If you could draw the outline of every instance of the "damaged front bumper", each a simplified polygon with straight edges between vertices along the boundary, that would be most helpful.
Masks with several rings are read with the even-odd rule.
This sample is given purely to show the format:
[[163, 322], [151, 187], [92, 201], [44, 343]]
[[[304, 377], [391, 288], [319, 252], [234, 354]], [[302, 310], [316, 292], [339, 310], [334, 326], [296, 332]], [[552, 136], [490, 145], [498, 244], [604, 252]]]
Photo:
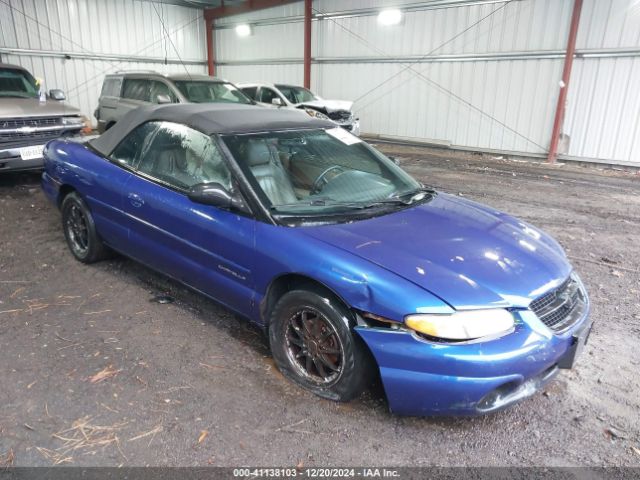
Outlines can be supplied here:
[[484, 342], [456, 344], [434, 343], [424, 340], [411, 331], [359, 326], [355, 329], [368, 346], [377, 361], [390, 409], [395, 414], [421, 416], [450, 415], [480, 415], [500, 410], [534, 394], [555, 376], [560, 368], [569, 368], [588, 336], [591, 327], [588, 305], [582, 317], [569, 329], [561, 334], [554, 334], [530, 311], [514, 311], [517, 320], [514, 332], [498, 339]]

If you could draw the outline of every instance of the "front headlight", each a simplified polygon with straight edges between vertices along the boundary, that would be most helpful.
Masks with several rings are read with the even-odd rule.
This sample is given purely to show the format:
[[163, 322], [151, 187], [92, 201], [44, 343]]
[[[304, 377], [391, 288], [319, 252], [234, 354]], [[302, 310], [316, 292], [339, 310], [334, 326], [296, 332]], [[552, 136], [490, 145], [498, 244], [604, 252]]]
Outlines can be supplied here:
[[80, 116], [71, 116], [69, 117], [63, 117], [62, 120], [63, 125], [68, 126], [77, 126], [84, 125], [84, 117]]
[[63, 117], [62, 122], [64, 126], [71, 127], [82, 127], [81, 132], [85, 134], [91, 133], [92, 129], [91, 122], [87, 116], [81, 115], [83, 116], [75, 116]]
[[310, 116], [316, 118], [325, 120], [329, 120], [329, 117], [321, 112], [317, 111], [318, 110], [310, 109], [309, 108], [304, 111]]
[[439, 339], [456, 341], [467, 340], [472, 340], [484, 337], [492, 337], [509, 332], [515, 325], [513, 314], [504, 309], [488, 309], [484, 310], [460, 311], [453, 314], [413, 314], [405, 317], [405, 325], [409, 328], [425, 335]]

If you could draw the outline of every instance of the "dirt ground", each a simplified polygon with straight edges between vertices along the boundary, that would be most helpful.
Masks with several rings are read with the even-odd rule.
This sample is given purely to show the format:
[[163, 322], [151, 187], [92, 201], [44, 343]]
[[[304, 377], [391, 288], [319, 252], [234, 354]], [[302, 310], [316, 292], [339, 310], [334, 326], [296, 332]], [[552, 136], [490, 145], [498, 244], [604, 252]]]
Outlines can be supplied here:
[[[565, 248], [588, 288], [593, 305], [594, 331], [575, 371], [565, 371], [544, 391], [506, 411], [481, 418], [405, 418], [389, 414], [382, 392], [372, 391], [350, 404], [337, 404], [314, 397], [288, 382], [276, 370], [261, 332], [214, 303], [121, 256], [89, 267], [74, 260], [65, 245], [58, 212], [44, 200], [37, 175], [0, 175], [0, 465], [153, 465], [402, 466], [407, 465], [640, 466], [640, 174], [565, 165], [556, 167], [425, 148], [381, 145], [382, 149], [400, 158], [403, 166], [426, 184], [477, 200], [520, 217], [550, 232]], [[158, 303], [158, 295], [170, 295], [176, 302]]]

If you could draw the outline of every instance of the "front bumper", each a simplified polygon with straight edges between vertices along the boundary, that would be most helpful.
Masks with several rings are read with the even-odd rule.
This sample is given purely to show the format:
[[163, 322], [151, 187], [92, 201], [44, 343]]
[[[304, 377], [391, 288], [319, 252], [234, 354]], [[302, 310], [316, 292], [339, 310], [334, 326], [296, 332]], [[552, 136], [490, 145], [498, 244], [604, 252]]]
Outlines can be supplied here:
[[[51, 139], [46, 139], [43, 141], [35, 141], [8, 148], [2, 148], [0, 145], [0, 173], [9, 172], [27, 171], [38, 170], [42, 170], [44, 165], [44, 159], [42, 155], [36, 158], [23, 159], [21, 153], [22, 149], [38, 146], [44, 147]], [[62, 132], [60, 139], [82, 141], [86, 138], [78, 131], [71, 131], [67, 130]]]
[[42, 169], [44, 164], [44, 160], [42, 156], [33, 159], [25, 160], [22, 157], [20, 151], [22, 147], [14, 147], [7, 149], [0, 149], [0, 173], [11, 171], [25, 171]]
[[574, 357], [577, 349], [576, 339], [586, 340], [591, 324], [588, 318], [589, 309], [587, 304], [583, 317], [569, 329], [561, 334], [555, 334], [542, 323], [532, 311], [514, 311], [517, 320], [514, 332], [498, 339], [484, 342], [459, 344], [443, 344], [427, 342], [410, 331], [358, 326], [356, 330], [367, 344], [377, 361], [391, 412], [403, 415], [427, 416], [436, 415], [479, 415], [502, 409], [534, 394], [555, 376], [560, 368], [567, 367], [567, 357]]

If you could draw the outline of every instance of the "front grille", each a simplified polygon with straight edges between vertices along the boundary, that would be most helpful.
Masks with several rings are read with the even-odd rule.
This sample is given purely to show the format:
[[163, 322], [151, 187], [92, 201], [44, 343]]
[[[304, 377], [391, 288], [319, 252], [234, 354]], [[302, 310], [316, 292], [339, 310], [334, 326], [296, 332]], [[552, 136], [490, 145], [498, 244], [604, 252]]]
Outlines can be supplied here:
[[341, 110], [337, 111], [328, 113], [328, 117], [332, 120], [337, 121], [344, 121], [349, 120], [351, 116], [351, 111]]
[[568, 279], [555, 289], [532, 301], [529, 307], [547, 327], [556, 332], [562, 331], [569, 327], [582, 317], [586, 304], [586, 295], [582, 290], [579, 283], [573, 277], [569, 277]]
[[[49, 141], [60, 137], [66, 129], [63, 123], [62, 117], [37, 117], [35, 118], [22, 118], [0, 119], [0, 148], [4, 149], [20, 147], [39, 144], [44, 144]], [[22, 128], [29, 129], [35, 129], [31, 131], [15, 131]]]
[[22, 118], [0, 119], [0, 131], [3, 129], [12, 129], [24, 127], [49, 127], [62, 125], [62, 117], [37, 117], [33, 118]]

